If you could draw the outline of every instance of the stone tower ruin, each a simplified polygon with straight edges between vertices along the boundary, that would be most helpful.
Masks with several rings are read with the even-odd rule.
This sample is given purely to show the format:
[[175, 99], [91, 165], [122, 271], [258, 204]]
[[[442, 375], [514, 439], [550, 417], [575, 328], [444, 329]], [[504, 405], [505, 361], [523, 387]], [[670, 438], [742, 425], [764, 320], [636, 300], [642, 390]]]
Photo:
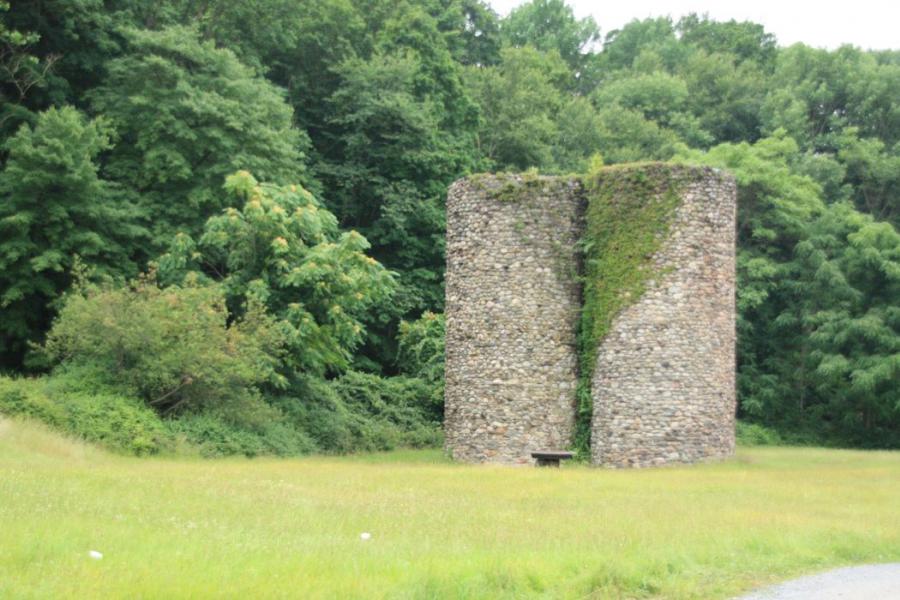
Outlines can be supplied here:
[[[612, 467], [639, 467], [725, 456], [733, 453], [735, 402], [735, 183], [731, 177], [715, 169], [656, 164], [604, 168], [589, 182], [576, 178], [523, 175], [478, 175], [453, 183], [447, 197], [447, 220], [445, 445], [452, 457], [468, 462], [531, 463], [531, 451], [570, 449], [575, 431], [579, 378], [589, 381], [592, 463]], [[586, 342], [582, 313], [587, 306], [616, 307], [604, 315], [603, 338]], [[621, 274], [613, 268], [592, 268], [596, 246], [588, 233], [597, 232], [601, 260], [622, 253]], [[622, 243], [622, 231], [631, 228], [641, 244], [631, 248]], [[639, 288], [616, 290], [616, 276], [641, 283]], [[646, 231], [629, 215], [654, 215]]]

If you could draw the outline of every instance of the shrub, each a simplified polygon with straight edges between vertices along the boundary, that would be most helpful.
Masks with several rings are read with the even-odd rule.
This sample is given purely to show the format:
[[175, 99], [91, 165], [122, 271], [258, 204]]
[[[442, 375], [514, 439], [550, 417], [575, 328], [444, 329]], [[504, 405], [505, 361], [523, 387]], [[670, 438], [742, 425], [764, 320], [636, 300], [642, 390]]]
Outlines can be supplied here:
[[185, 441], [199, 448], [201, 455], [208, 457], [219, 457], [233, 455], [241, 455], [252, 457], [265, 455], [290, 456], [306, 454], [315, 450], [315, 445], [309, 437], [286, 423], [277, 421], [272, 422], [258, 430], [254, 430], [236, 425], [217, 415], [208, 413], [185, 415], [169, 422], [170, 431], [175, 435], [183, 437]]
[[387, 439], [393, 438], [394, 442], [387, 448], [374, 449], [391, 449], [397, 446], [418, 446], [435, 444], [439, 439], [434, 433], [439, 426], [438, 420], [429, 413], [432, 388], [421, 379], [410, 377], [385, 377], [354, 371], [350, 371], [333, 382], [336, 392], [351, 413], [359, 418], [359, 423], [362, 428], [358, 433], [362, 439], [376, 440], [378, 430]]
[[24, 416], [38, 420], [66, 433], [117, 451], [140, 455], [153, 454], [172, 447], [173, 440], [160, 418], [138, 400], [106, 392], [90, 393], [51, 386], [45, 379], [18, 379], [0, 378], [0, 413], [12, 416]]
[[774, 430], [759, 424], [738, 421], [736, 425], [736, 435], [738, 444], [746, 446], [757, 446], [776, 445], [783, 444], [784, 441], [778, 432]]
[[59, 427], [65, 420], [65, 413], [60, 404], [54, 401], [44, 393], [42, 380], [34, 379], [13, 379], [2, 377], [0, 381], [0, 413], [9, 416], [22, 416], [39, 420], [52, 426]]
[[276, 328], [260, 309], [252, 307], [241, 320], [229, 323], [224, 297], [218, 286], [187, 284], [160, 289], [151, 276], [137, 280], [127, 288], [97, 287], [82, 288], [68, 297], [49, 333], [44, 348], [49, 358], [63, 369], [87, 373], [104, 386], [142, 400], [162, 414], [171, 414], [186, 410], [195, 411], [212, 408], [237, 410], [258, 398], [258, 386], [265, 382], [281, 383], [276, 371], [280, 341]]
[[329, 382], [314, 376], [301, 376], [294, 382], [288, 395], [271, 398], [268, 400], [283, 411], [294, 426], [308, 434], [319, 449], [329, 452], [346, 453], [357, 448], [348, 424], [350, 417], [348, 410]]
[[445, 334], [445, 319], [443, 314], [425, 312], [418, 320], [411, 322], [401, 322], [398, 339], [399, 344], [398, 361], [402, 373], [419, 378], [428, 384], [430, 388], [427, 410], [435, 419], [442, 420], [443, 416], [444, 394]]
[[351, 371], [332, 382], [312, 377], [299, 378], [292, 387], [291, 395], [272, 399], [296, 426], [308, 434], [322, 450], [339, 453], [388, 450], [401, 446], [420, 447], [438, 445], [441, 440], [440, 426], [423, 407], [427, 406], [430, 391], [427, 384], [416, 378], [402, 377], [385, 378], [370, 374]]

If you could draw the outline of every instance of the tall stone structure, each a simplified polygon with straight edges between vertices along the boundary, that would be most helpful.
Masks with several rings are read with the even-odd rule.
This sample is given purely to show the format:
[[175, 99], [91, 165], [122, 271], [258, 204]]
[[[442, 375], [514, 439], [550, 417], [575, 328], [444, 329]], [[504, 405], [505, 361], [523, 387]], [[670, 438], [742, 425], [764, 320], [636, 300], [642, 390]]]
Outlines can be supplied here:
[[445, 440], [452, 457], [469, 462], [529, 463], [531, 450], [566, 447], [572, 442], [578, 358], [576, 340], [581, 298], [578, 280], [576, 247], [582, 231], [582, 199], [578, 182], [560, 178], [530, 178], [511, 176], [478, 176], [456, 182], [449, 190], [447, 203], [446, 344]]
[[[458, 181], [449, 190], [447, 205], [446, 346], [445, 447], [454, 458], [469, 462], [531, 463], [531, 451], [569, 448], [572, 443], [576, 410], [575, 392], [578, 381], [578, 331], [582, 302], [579, 242], [584, 234], [585, 194], [579, 179], [523, 175], [481, 175]], [[594, 464], [618, 467], [649, 466], [723, 456], [733, 453], [735, 398], [735, 186], [732, 178], [715, 170], [655, 165], [656, 169], [685, 181], [667, 229], [650, 261], [653, 272], [642, 294], [613, 317], [606, 336], [599, 343], [590, 385], [593, 402], [591, 453]], [[659, 201], [650, 194], [646, 202]]]
[[734, 453], [735, 404], [735, 246], [736, 192], [733, 178], [711, 170], [698, 170], [681, 192], [668, 235], [651, 261], [657, 277], [650, 280], [642, 296], [615, 317], [608, 333], [600, 343], [591, 384], [593, 407], [591, 445], [592, 461], [596, 464], [622, 467], [659, 465], [671, 462], [690, 462]]

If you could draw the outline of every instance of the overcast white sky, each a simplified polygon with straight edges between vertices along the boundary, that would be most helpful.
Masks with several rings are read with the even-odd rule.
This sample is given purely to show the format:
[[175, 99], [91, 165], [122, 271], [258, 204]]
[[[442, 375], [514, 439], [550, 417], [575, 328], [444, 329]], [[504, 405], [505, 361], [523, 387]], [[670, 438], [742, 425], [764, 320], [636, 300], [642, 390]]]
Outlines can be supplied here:
[[[704, 13], [717, 20], [748, 20], [763, 24], [767, 31], [775, 35], [780, 46], [801, 42], [812, 46], [832, 49], [846, 43], [869, 49], [900, 49], [900, 0], [741, 0], [566, 0], [579, 17], [592, 15], [600, 27], [602, 35], [619, 28], [633, 19], [669, 15], [676, 19], [691, 12]], [[498, 13], [505, 15], [514, 7], [522, 4], [524, 0], [487, 0]]]

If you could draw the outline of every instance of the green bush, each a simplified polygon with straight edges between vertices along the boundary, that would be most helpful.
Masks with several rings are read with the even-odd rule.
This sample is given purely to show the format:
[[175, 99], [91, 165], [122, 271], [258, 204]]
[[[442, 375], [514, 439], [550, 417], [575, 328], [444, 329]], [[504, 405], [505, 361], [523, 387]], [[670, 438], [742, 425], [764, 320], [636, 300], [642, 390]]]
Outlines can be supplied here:
[[265, 383], [281, 384], [277, 372], [280, 339], [273, 322], [260, 311], [252, 306], [241, 320], [230, 321], [221, 286], [187, 284], [160, 289], [151, 275], [134, 282], [128, 288], [86, 287], [68, 297], [48, 335], [44, 350], [60, 371], [87, 373], [95, 384], [141, 400], [162, 414], [173, 415], [181, 411], [198, 411], [206, 409], [228, 409], [239, 413], [246, 404], [255, 404], [259, 397], [258, 387]]
[[418, 320], [410, 322], [403, 321], [400, 325], [398, 339], [398, 363], [402, 373], [422, 380], [430, 386], [427, 409], [436, 420], [443, 420], [444, 394], [445, 335], [445, 318], [443, 314], [425, 312]]
[[736, 424], [736, 435], [738, 444], [746, 446], [756, 446], [779, 445], [785, 443], [779, 432], [759, 424], [739, 421]]
[[256, 408], [257, 418], [251, 420], [246, 414], [237, 418], [224, 411], [210, 411], [200, 414], [184, 414], [169, 422], [171, 431], [199, 448], [204, 456], [224, 456], [238, 454], [249, 456], [272, 455], [286, 456], [309, 453], [317, 450], [336, 453], [391, 450], [400, 447], [423, 447], [439, 445], [441, 441], [440, 423], [429, 412], [431, 388], [427, 382], [413, 377], [381, 377], [370, 374], [351, 371], [331, 382], [314, 376], [298, 378], [289, 394], [267, 398], [268, 402]]
[[183, 416], [168, 423], [170, 431], [175, 435], [181, 437], [190, 444], [199, 448], [201, 455], [208, 457], [218, 457], [234, 455], [243, 455], [249, 457], [269, 455], [282, 456], [295, 456], [309, 453], [315, 450], [315, 445], [307, 435], [283, 422], [274, 421], [257, 431], [238, 426], [217, 415], [211, 414], [196, 414]]
[[117, 451], [140, 455], [153, 454], [173, 447], [173, 439], [158, 416], [138, 400], [104, 391], [93, 393], [82, 391], [65, 391], [65, 386], [53, 386], [43, 379], [18, 379], [0, 378], [0, 413], [12, 416], [23, 416], [38, 420], [66, 433]]
[[402, 377], [385, 378], [370, 374], [351, 371], [332, 382], [312, 377], [297, 379], [289, 395], [272, 399], [273, 403], [280, 407], [295, 426], [308, 434], [322, 451], [340, 453], [388, 450], [403, 446], [419, 447], [439, 445], [441, 441], [440, 424], [431, 418], [427, 409], [430, 391], [428, 384], [416, 378]]
[[361, 439], [377, 444], [382, 440], [390, 440], [388, 447], [375, 449], [392, 449], [398, 446], [414, 446], [433, 445], [439, 441], [436, 431], [439, 427], [439, 420], [431, 413], [432, 387], [420, 378], [399, 376], [393, 377], [383, 377], [361, 372], [349, 371], [333, 382], [335, 390], [351, 414], [357, 418], [352, 422], [358, 427], [357, 434]]
[[346, 453], [356, 449], [352, 433], [347, 423], [350, 417], [349, 412], [329, 382], [314, 376], [304, 376], [297, 379], [292, 386], [289, 394], [270, 398], [270, 402], [281, 409], [294, 426], [308, 434], [319, 449], [328, 452]]
[[290, 396], [276, 396], [265, 401], [257, 396], [238, 405], [228, 404], [195, 412], [185, 411], [170, 419], [163, 419], [140, 400], [118, 392], [103, 379], [104, 374], [89, 367], [58, 369], [53, 376], [41, 379], [20, 379], [0, 378], [0, 414], [36, 419], [58, 430], [119, 452], [140, 455], [179, 451], [186, 448], [206, 457], [242, 456], [296, 456], [318, 451], [341, 453], [390, 450], [400, 447], [423, 447], [439, 445], [441, 441], [440, 423], [428, 411], [431, 386], [421, 379], [408, 377], [387, 378], [352, 371], [333, 381], [310, 377], [296, 381]]
[[65, 420], [65, 413], [60, 404], [54, 401], [44, 393], [44, 381], [35, 379], [14, 379], [3, 377], [0, 381], [0, 413], [9, 416], [23, 416], [38, 420], [52, 426], [59, 427]]

